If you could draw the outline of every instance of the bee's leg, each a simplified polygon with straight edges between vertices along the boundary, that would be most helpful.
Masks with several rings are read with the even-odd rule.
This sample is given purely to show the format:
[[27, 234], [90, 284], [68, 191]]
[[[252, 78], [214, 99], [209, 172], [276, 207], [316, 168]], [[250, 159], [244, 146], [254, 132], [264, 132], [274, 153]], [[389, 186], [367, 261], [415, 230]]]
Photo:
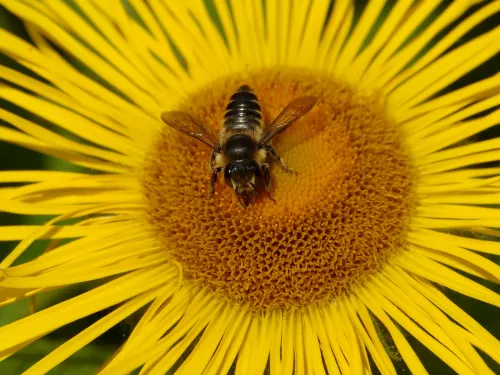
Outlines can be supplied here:
[[284, 163], [279, 155], [274, 148], [270, 145], [264, 145], [265, 148], [272, 156], [284, 170], [290, 173], [298, 173], [289, 167]]
[[209, 166], [210, 173], [211, 172], [213, 172], [215, 167], [215, 162], [216, 156], [218, 152], [214, 149], [211, 155]]
[[211, 179], [211, 185], [210, 196], [213, 196], [215, 189], [215, 185], [217, 181], [218, 172], [219, 174], [222, 170], [222, 167], [218, 167], [220, 168], [214, 168], [212, 172]]
[[270, 199], [274, 202], [276, 202], [271, 195], [269, 190], [270, 184], [270, 173], [269, 164], [265, 163], [266, 164], [262, 164], [261, 169], [261, 174], [264, 181], [265, 187], [266, 192], [269, 199]]
[[269, 164], [265, 163], [261, 165], [261, 175], [264, 181], [265, 185], [266, 192], [269, 192], [270, 182], [270, 173]]

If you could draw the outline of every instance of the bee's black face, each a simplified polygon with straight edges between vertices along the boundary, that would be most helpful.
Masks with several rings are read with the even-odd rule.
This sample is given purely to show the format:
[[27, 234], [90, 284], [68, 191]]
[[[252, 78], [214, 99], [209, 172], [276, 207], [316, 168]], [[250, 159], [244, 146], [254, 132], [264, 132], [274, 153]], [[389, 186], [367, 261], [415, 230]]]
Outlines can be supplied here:
[[240, 160], [229, 163], [224, 169], [224, 175], [226, 183], [237, 192], [236, 193], [241, 204], [246, 208], [250, 202], [250, 198], [254, 204], [256, 195], [255, 188], [255, 177], [260, 175], [260, 170], [258, 164], [253, 160], [247, 159], [245, 160]]

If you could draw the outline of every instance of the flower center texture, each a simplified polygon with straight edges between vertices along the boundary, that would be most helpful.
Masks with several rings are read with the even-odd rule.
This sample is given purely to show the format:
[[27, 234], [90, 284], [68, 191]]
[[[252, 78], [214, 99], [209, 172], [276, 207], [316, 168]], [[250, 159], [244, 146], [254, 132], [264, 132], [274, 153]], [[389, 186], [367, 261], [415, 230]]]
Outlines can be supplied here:
[[243, 209], [231, 188], [225, 184], [222, 172], [215, 188], [215, 195], [210, 199], [210, 174], [208, 168], [211, 150], [207, 145], [165, 126], [153, 144], [144, 166], [143, 183], [147, 206], [147, 215], [162, 245], [182, 267], [185, 278], [234, 300], [248, 303], [255, 308], [298, 307], [312, 303], [333, 300], [378, 270], [391, 255], [403, 250], [406, 233], [414, 203], [415, 172], [398, 126], [388, 117], [380, 100], [374, 95], [361, 95], [346, 84], [319, 73], [296, 70], [283, 69], [262, 71], [218, 80], [194, 93], [175, 108], [197, 116], [218, 137], [228, 99], [243, 84], [249, 85], [258, 97], [265, 122], [269, 124], [291, 100], [302, 96], [313, 95], [319, 98], [314, 108], [284, 132], [273, 138], [272, 144], [287, 165], [296, 170], [297, 174], [286, 173], [277, 163], [272, 163], [270, 193], [276, 203], [260, 190], [255, 204]]

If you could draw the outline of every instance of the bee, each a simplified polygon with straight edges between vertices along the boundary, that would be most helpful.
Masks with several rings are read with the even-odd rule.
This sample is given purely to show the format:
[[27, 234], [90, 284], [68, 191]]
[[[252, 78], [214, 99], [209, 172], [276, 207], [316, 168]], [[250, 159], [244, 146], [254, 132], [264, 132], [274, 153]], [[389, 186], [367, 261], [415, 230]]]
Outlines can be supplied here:
[[298, 98], [289, 103], [268, 127], [264, 129], [264, 123], [258, 98], [248, 85], [242, 85], [230, 98], [226, 107], [223, 124], [218, 138], [197, 119], [187, 113], [177, 111], [161, 113], [161, 118], [165, 124], [206, 144], [213, 149], [210, 159], [209, 168], [211, 175], [210, 184], [211, 188], [210, 193], [212, 197], [219, 173], [223, 172], [225, 181], [234, 191], [240, 203], [245, 209], [250, 203], [254, 204], [257, 196], [256, 187], [256, 178], [262, 179], [267, 194], [272, 199], [269, 192], [270, 184], [270, 159], [276, 161], [286, 172], [297, 173], [285, 164], [277, 152], [270, 144], [273, 137], [282, 132], [313, 108], [317, 100], [315, 96], [307, 96]]

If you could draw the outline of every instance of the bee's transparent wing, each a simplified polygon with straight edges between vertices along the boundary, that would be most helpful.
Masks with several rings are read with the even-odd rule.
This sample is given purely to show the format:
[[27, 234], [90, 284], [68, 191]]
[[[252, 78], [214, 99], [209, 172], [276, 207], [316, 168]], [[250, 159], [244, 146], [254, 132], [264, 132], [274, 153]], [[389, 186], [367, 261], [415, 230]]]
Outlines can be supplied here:
[[298, 98], [289, 103], [271, 124], [259, 141], [261, 144], [265, 144], [271, 140], [274, 136], [283, 131], [313, 108], [317, 101], [317, 98], [313, 96], [307, 96]]
[[220, 145], [215, 135], [204, 127], [201, 123], [188, 113], [176, 111], [164, 112], [161, 114], [161, 118], [166, 124], [175, 129], [196, 139], [217, 150], [220, 150]]

